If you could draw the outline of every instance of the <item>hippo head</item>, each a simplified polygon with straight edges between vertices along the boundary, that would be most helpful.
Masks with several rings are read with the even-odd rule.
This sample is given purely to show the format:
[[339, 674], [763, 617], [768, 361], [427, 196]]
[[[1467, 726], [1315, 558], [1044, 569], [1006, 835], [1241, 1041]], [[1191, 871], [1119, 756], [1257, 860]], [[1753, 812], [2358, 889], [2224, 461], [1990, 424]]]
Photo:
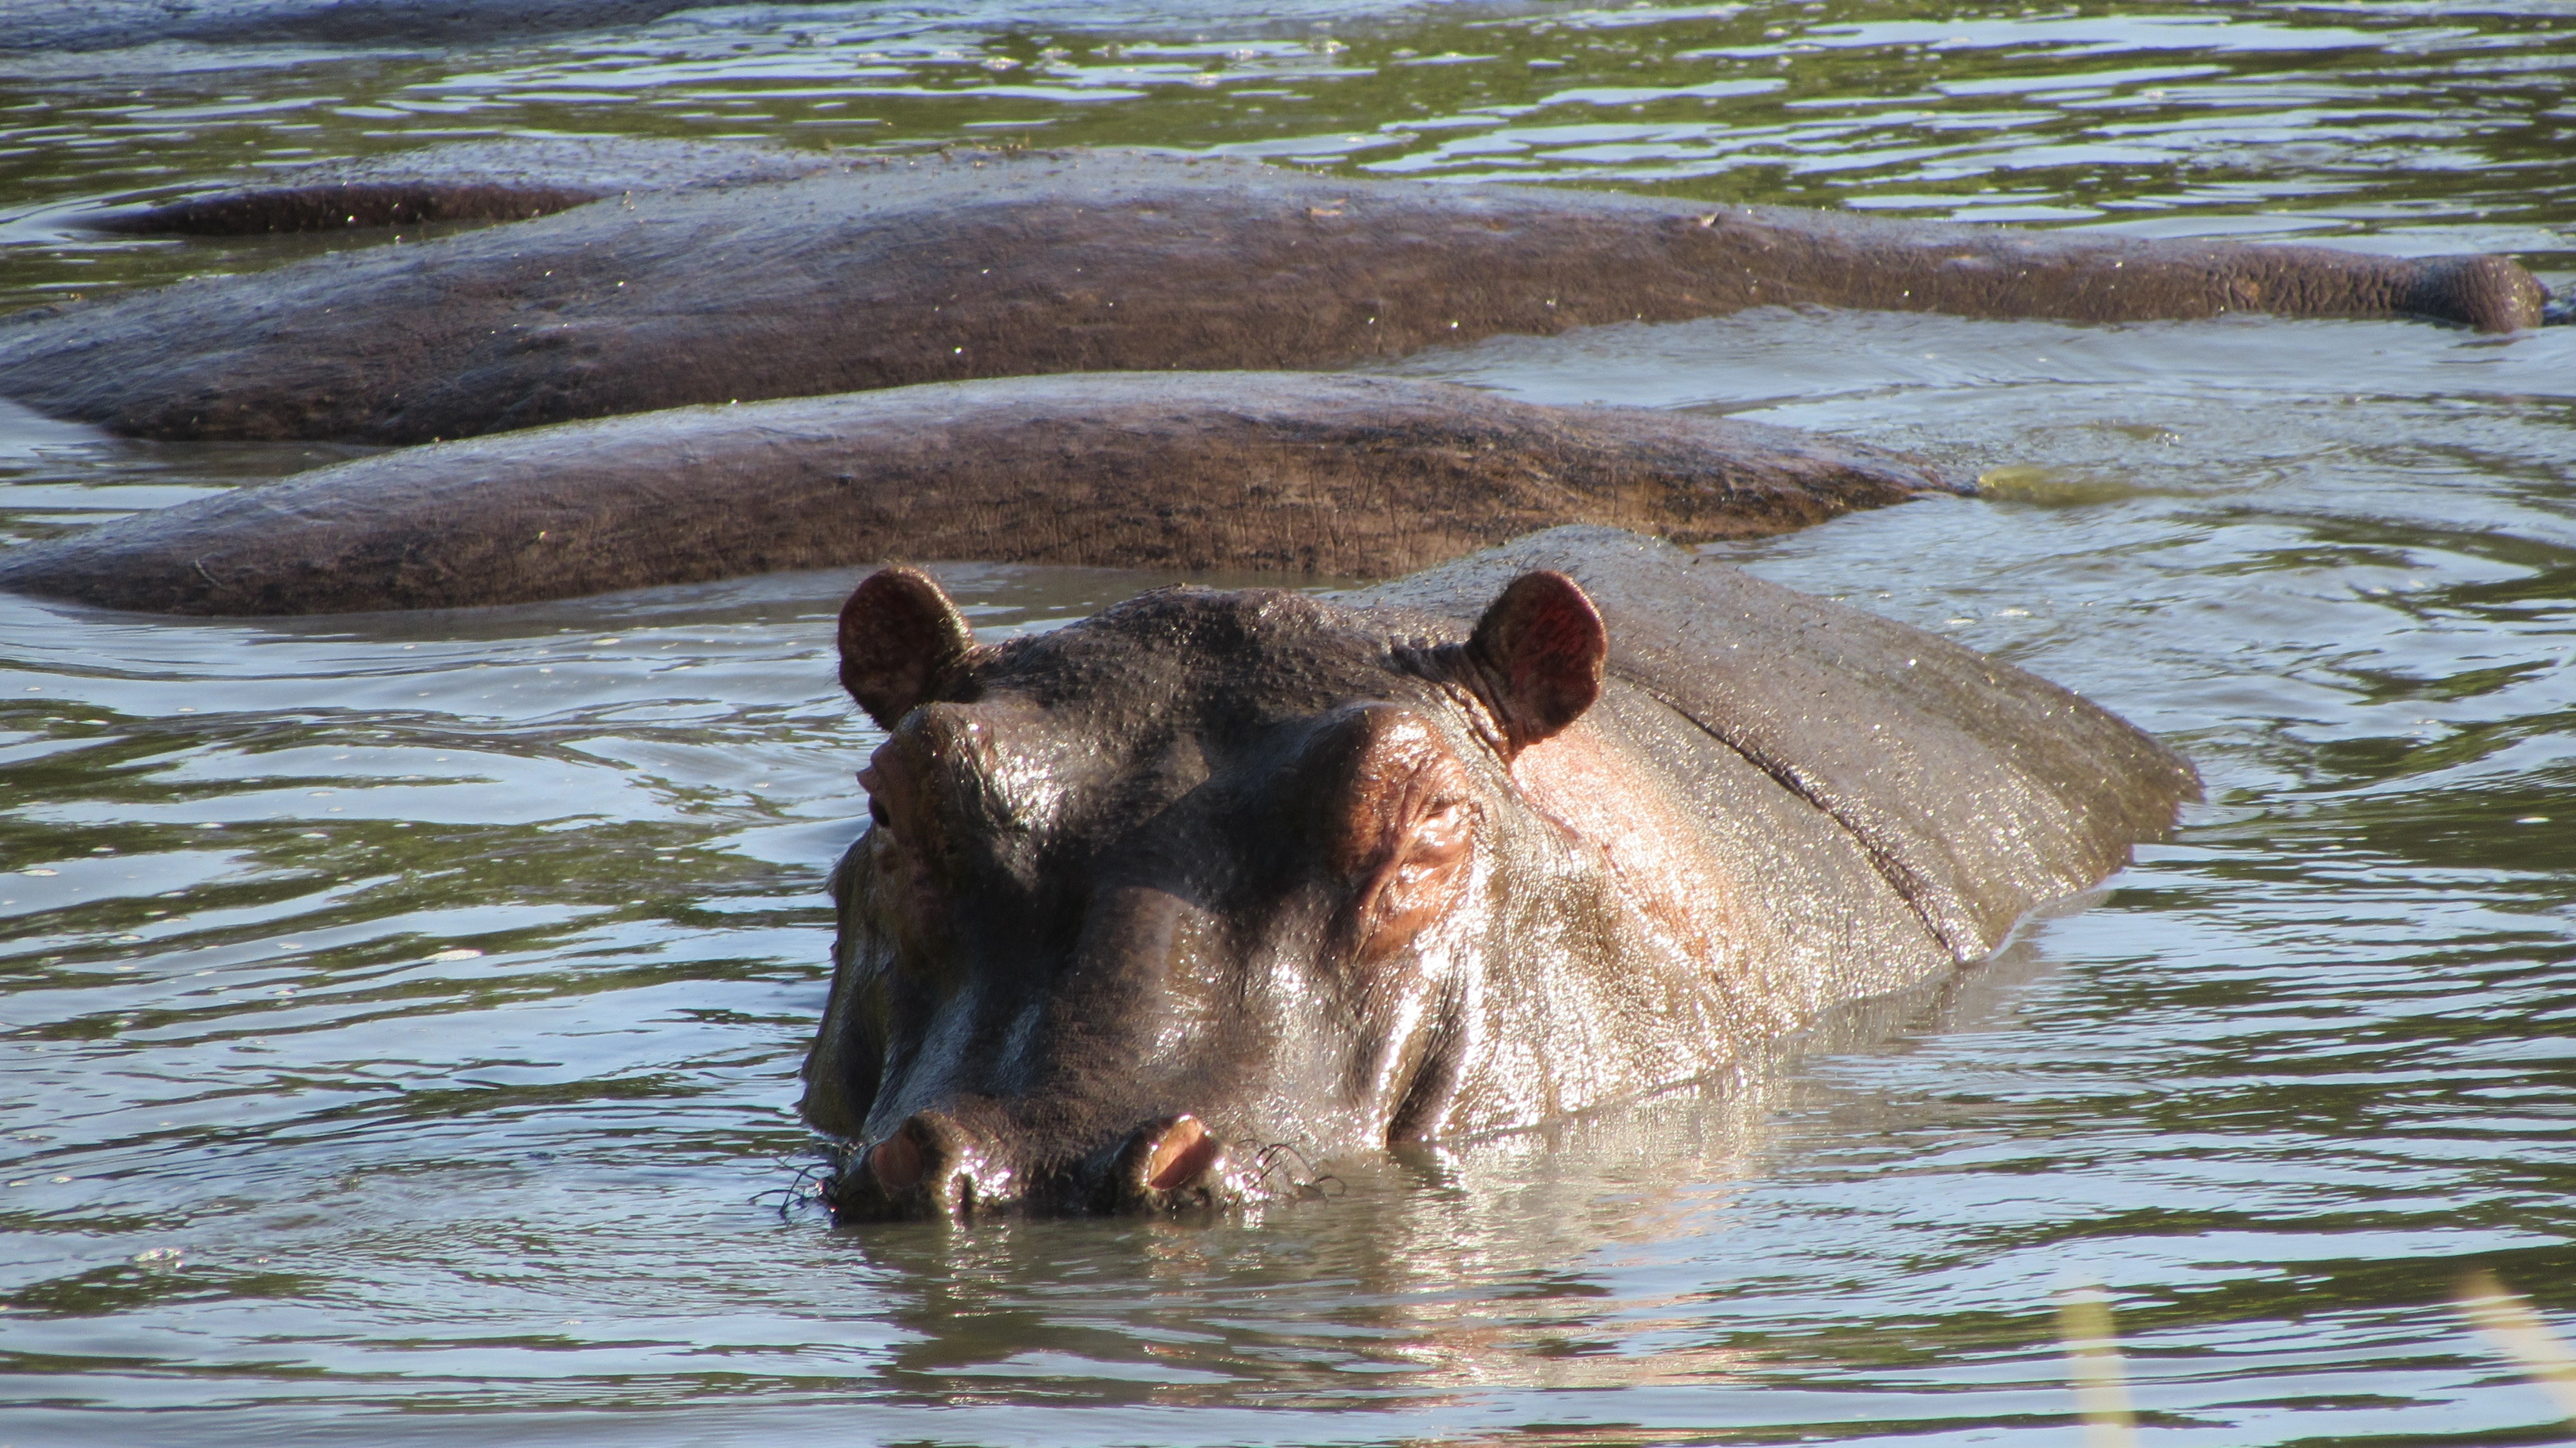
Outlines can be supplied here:
[[[1513, 756], [1569, 726], [1599, 696], [1607, 639], [1592, 603], [1561, 573], [1528, 572], [1502, 591], [1470, 634], [1431, 616], [1348, 610], [1292, 592], [1165, 588], [1056, 632], [982, 645], [931, 578], [893, 567], [863, 581], [839, 618], [842, 682], [889, 736], [860, 774], [873, 822], [834, 873], [840, 930], [832, 1002], [806, 1071], [808, 1118], [854, 1144], [826, 1193], [844, 1219], [961, 1214], [996, 1208], [1059, 1212], [1150, 1210], [1257, 1199], [1295, 1188], [1322, 1157], [1453, 1132], [1476, 1043], [1494, 961], [1532, 927], [1582, 934], [1584, 911], [1546, 883], [1574, 856], [1512, 787]], [[1505, 1072], [1481, 1094], [1528, 1092]]]

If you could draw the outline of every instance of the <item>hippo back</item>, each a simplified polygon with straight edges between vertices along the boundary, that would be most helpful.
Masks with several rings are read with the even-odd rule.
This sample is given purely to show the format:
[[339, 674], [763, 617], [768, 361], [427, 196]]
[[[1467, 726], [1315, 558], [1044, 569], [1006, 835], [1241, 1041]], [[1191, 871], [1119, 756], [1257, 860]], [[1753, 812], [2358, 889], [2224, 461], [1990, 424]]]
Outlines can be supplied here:
[[[1761, 581], [1737, 569], [1654, 540], [1606, 528], [1557, 528], [1348, 598], [1352, 606], [1402, 609], [1470, 622], [1507, 582], [1530, 569], [1554, 569], [1577, 580], [1608, 627], [1608, 723], [1675, 768], [1769, 780], [1803, 811], [1747, 788], [1674, 783], [1740, 852], [1784, 849], [1778, 829], [1745, 831], [1740, 817], [1750, 808], [1843, 841], [1841, 850], [1793, 840], [1794, 861], [1745, 860], [1756, 881], [1785, 866], [1809, 877], [1781, 893], [1843, 902], [1821, 936], [1831, 976], [1860, 975], [1821, 994], [1840, 998], [1892, 987], [1921, 972], [1900, 942], [1910, 933], [1961, 963], [1990, 954], [2031, 909], [2092, 885], [2126, 862], [2132, 842], [2164, 835], [2182, 801], [2199, 797], [2197, 776], [2187, 763], [2129, 723], [2062, 688], [1926, 632]], [[1819, 869], [1851, 876], [1849, 857], [1861, 859], [1885, 888], [1816, 888]]]

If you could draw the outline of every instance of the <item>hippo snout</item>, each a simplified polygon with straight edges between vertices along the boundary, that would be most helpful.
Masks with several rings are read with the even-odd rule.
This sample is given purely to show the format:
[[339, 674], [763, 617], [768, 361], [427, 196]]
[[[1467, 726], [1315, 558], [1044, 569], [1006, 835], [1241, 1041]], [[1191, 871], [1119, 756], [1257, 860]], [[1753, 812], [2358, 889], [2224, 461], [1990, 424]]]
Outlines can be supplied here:
[[895, 1130], [846, 1161], [827, 1185], [826, 1194], [838, 1216], [878, 1219], [958, 1216], [1015, 1199], [1020, 1192], [1017, 1176], [984, 1139], [944, 1112], [922, 1111], [907, 1119]]
[[848, 1157], [824, 1191], [836, 1217], [843, 1220], [960, 1219], [984, 1212], [1138, 1213], [1204, 1209], [1223, 1205], [1238, 1198], [1226, 1143], [1190, 1114], [1179, 1114], [1148, 1122], [1089, 1155], [1052, 1167], [1027, 1167], [1033, 1146], [1015, 1146], [1007, 1132], [982, 1132], [944, 1111], [918, 1111], [881, 1139]]

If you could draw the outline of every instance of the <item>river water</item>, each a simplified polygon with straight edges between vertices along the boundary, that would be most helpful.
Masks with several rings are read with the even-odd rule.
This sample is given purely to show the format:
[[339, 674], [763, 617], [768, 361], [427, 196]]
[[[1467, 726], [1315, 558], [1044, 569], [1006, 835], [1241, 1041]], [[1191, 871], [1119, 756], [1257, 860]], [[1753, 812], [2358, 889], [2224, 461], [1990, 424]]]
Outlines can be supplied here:
[[[2576, 327], [2494, 338], [2419, 324], [2268, 320], [2109, 327], [1772, 311], [1427, 353], [1391, 368], [1528, 397], [1722, 410], [1920, 450], [1990, 485], [1727, 551], [1763, 575], [1935, 629], [2080, 689], [2170, 739], [2205, 771], [2210, 801], [2082, 909], [2035, 923], [1996, 961], [1829, 1021], [1762, 1068], [1596, 1119], [1422, 1159], [1336, 1163], [1338, 1197], [1223, 1222], [1079, 1221], [831, 1230], [800, 1194], [814, 1156], [792, 1079], [827, 985], [822, 874], [861, 818], [850, 776], [873, 737], [833, 685], [827, 617], [855, 575], [797, 575], [491, 611], [270, 622], [141, 619], [0, 598], [0, 1443], [732, 1443], [1332, 1444], [1406, 1442], [2075, 1444], [2079, 1435], [2051, 1306], [2069, 1283], [2107, 1287], [2151, 1445], [2561, 1442], [2550, 1401], [2464, 1329], [2445, 1300], [2480, 1265], [2576, 1322]], [[626, 31], [444, 50], [179, 46], [0, 57], [0, 307], [272, 264], [325, 242], [105, 240], [63, 218], [240, 170], [493, 133], [767, 137], [795, 145], [1144, 144], [1389, 174], [1575, 181], [1703, 197], [2179, 235], [2291, 236], [2379, 251], [2507, 250], [2560, 285], [2576, 277], [2576, 22], [2551, 3], [2079, 6], [1820, 3], [1582, 9], [1030, 2], [707, 9]], [[0, 419], [0, 532], [29, 538], [349, 456], [339, 447], [140, 444], [15, 414]], [[988, 634], [1051, 626], [1158, 580], [1136, 574], [955, 565], [942, 574]]]

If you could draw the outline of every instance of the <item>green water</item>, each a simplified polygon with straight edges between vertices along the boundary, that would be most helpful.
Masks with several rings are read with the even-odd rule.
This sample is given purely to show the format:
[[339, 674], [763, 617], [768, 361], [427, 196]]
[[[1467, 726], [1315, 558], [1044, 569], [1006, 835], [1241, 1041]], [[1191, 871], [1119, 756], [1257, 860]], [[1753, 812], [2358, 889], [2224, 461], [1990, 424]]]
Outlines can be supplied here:
[[[850, 778], [873, 738], [833, 685], [827, 620], [853, 575], [794, 576], [471, 613], [247, 623], [146, 620], [0, 597], [0, 1443], [1230, 1443], [2078, 1442], [2050, 1305], [2067, 1281], [2109, 1286], [2151, 1445], [2561, 1442], [2551, 1406], [2444, 1306], [2458, 1273], [2482, 1265], [2576, 1320], [2576, 328], [2492, 338], [2412, 324], [2267, 320], [2096, 328], [1777, 310], [1428, 353], [1393, 368], [1534, 398], [1718, 409], [1913, 449], [1997, 482], [1989, 499], [1921, 502], [1729, 552], [1765, 575], [1939, 630], [2072, 685], [2170, 738], [2202, 766], [2211, 801], [2082, 911], [2035, 924], [2001, 959], [1833, 1022], [1765, 1068], [1601, 1119], [1421, 1160], [1338, 1162], [1339, 1198], [1212, 1226], [1120, 1220], [832, 1230], [796, 1196], [811, 1150], [792, 1079], [826, 984], [822, 873], [862, 817]], [[1116, 144], [1247, 154], [1359, 173], [1526, 179], [2161, 235], [2283, 236], [2382, 251], [2507, 250], [2558, 282], [2576, 272], [2576, 23], [2551, 4], [1997, 6], [1825, 4], [1733, 7], [764, 6], [480, 50], [206, 49], [0, 55], [0, 306], [15, 307], [388, 239], [148, 242], [78, 233], [76, 211], [314, 159], [501, 133], [762, 137], [797, 146]], [[0, 534], [34, 536], [331, 461], [347, 449], [133, 443], [14, 414], [0, 420]], [[987, 633], [1050, 626], [1155, 579], [958, 565], [944, 575]]]

